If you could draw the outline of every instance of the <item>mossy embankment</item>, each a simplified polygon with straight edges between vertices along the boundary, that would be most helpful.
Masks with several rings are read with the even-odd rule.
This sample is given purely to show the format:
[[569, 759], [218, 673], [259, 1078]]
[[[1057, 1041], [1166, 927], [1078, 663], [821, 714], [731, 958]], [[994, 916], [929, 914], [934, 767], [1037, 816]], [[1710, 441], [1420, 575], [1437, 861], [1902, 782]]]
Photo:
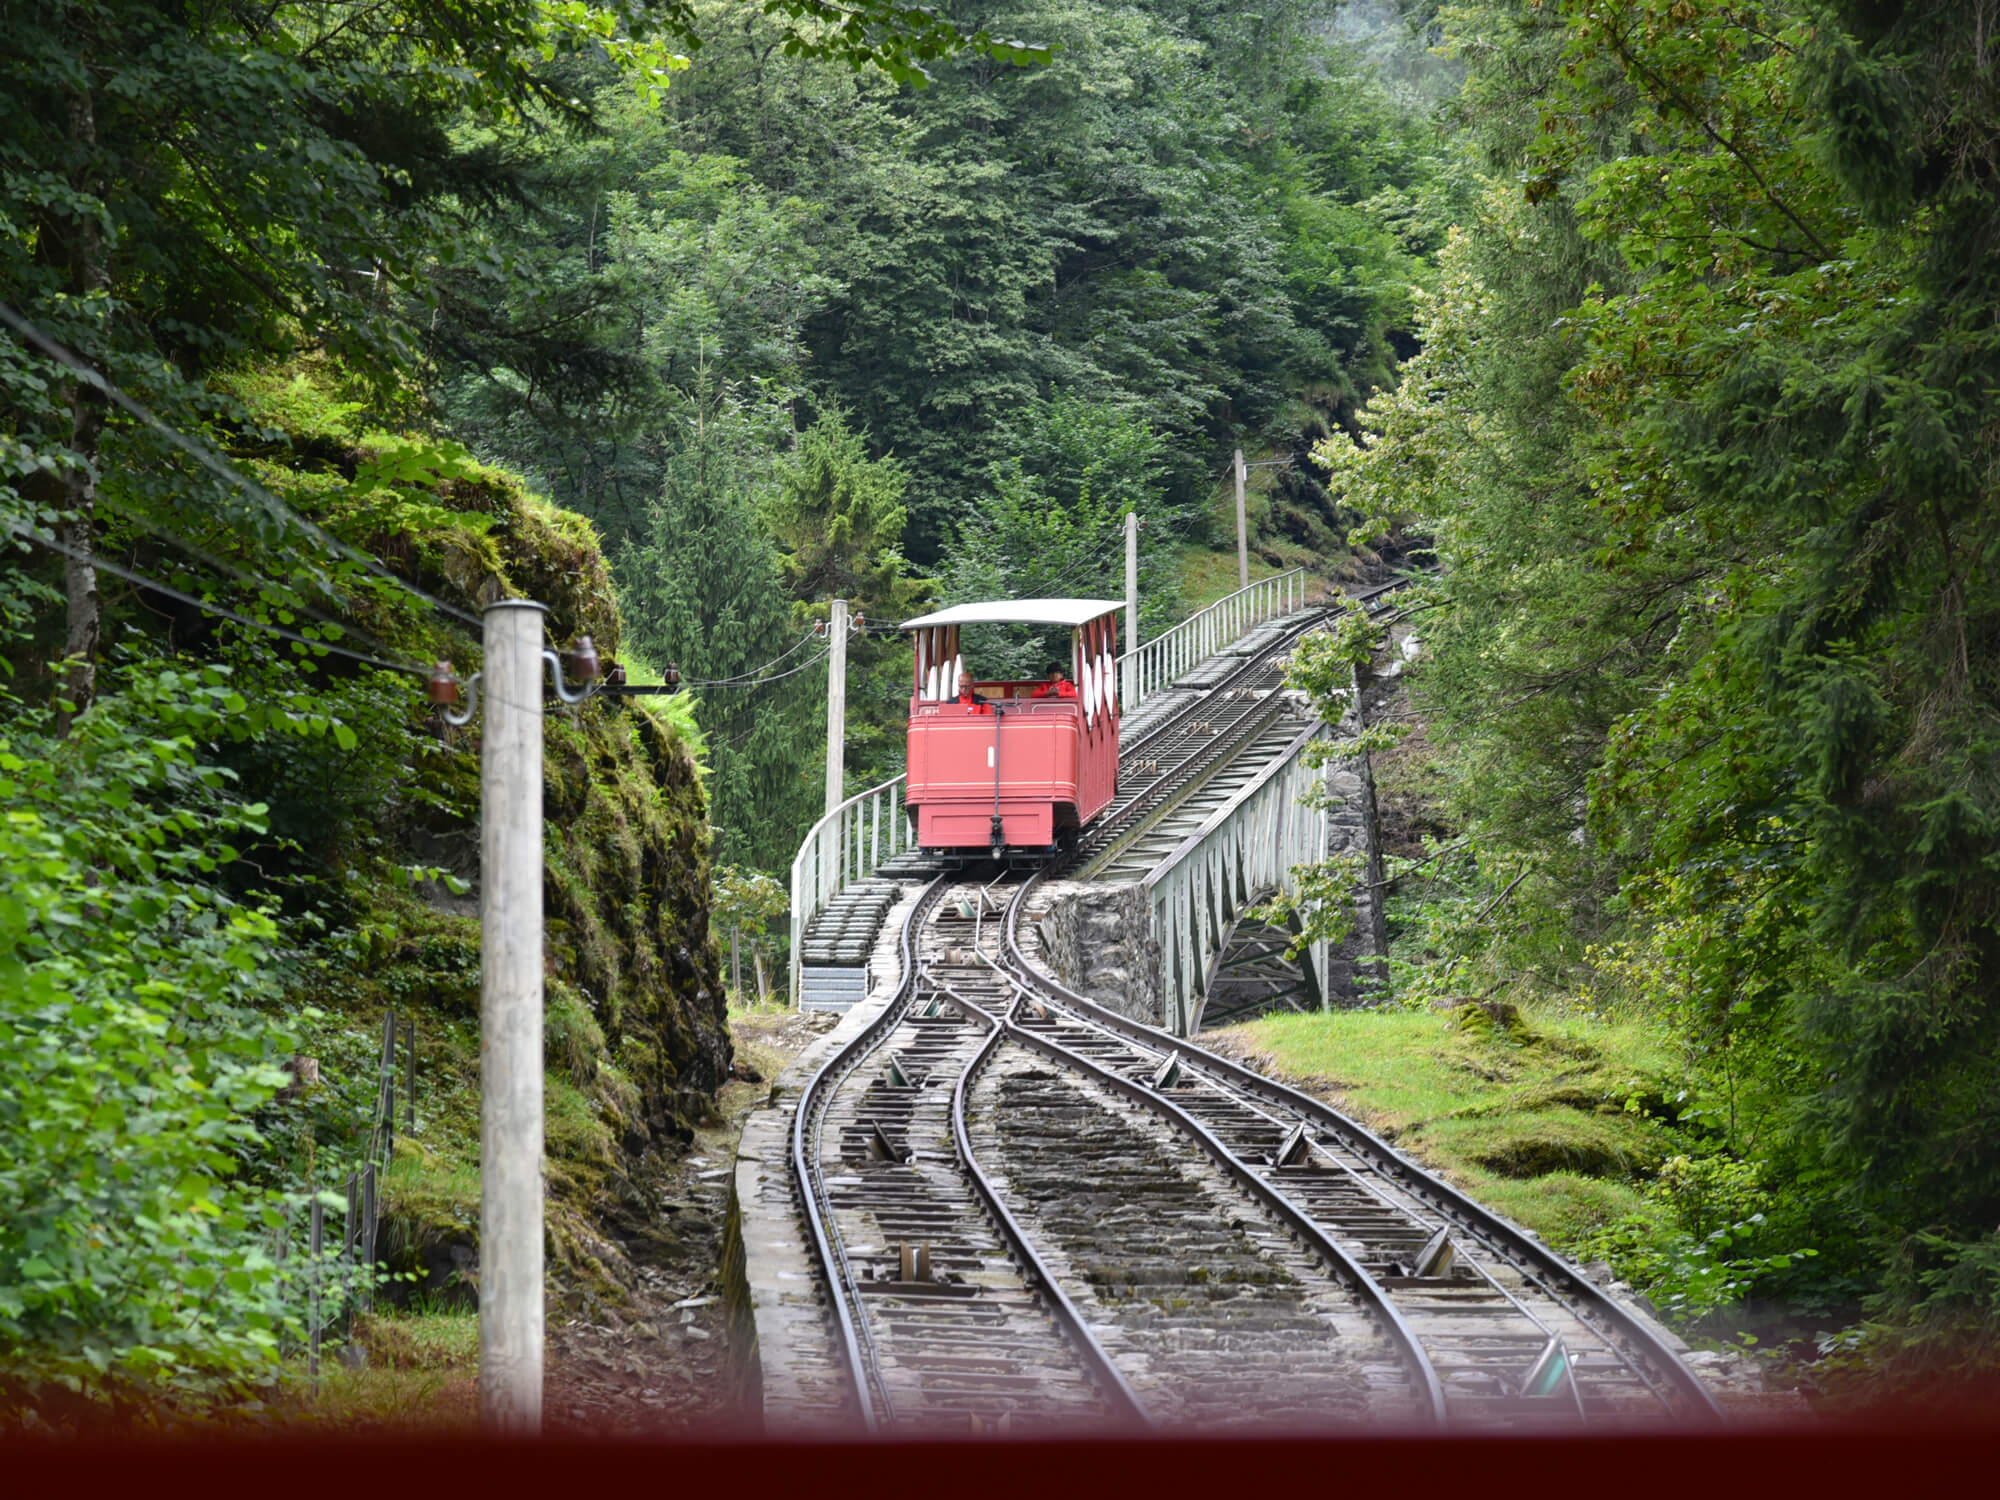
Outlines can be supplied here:
[[1471, 1004], [1450, 1012], [1393, 1010], [1271, 1016], [1204, 1036], [1203, 1041], [1330, 1101], [1491, 1208], [1540, 1234], [1557, 1249], [1579, 1249], [1594, 1233], [1625, 1217], [1653, 1212], [1643, 1189], [1675, 1150], [1663, 1081], [1672, 1066], [1665, 1038], [1643, 1024], [1560, 1017]]
[[[414, 680], [363, 673], [334, 660], [323, 674], [353, 705], [354, 743], [243, 757], [238, 774], [272, 806], [279, 860], [296, 878], [284, 899], [322, 937], [305, 948], [285, 997], [322, 1069], [319, 1088], [277, 1122], [280, 1144], [339, 1169], [374, 1096], [380, 1029], [387, 1010], [415, 1023], [419, 1052], [417, 1129], [400, 1131], [384, 1183], [383, 1226], [391, 1269], [420, 1273], [426, 1298], [466, 1300], [477, 1276], [480, 719], [461, 729], [445, 725]], [[731, 1050], [717, 948], [709, 929], [708, 826], [691, 719], [642, 699], [599, 698], [575, 708], [549, 702], [544, 731], [548, 1227], [554, 1290], [582, 1306], [622, 1297], [635, 1262], [675, 1249], [645, 1185], [647, 1158], [692, 1139], [731, 1068]], [[546, 606], [549, 643], [564, 650], [587, 634], [605, 659], [618, 657], [623, 630], [600, 542], [589, 522], [544, 502], [521, 479], [432, 439], [375, 431], [368, 410], [342, 399], [338, 370], [309, 361], [241, 377], [235, 390], [285, 442], [246, 457], [285, 501], [380, 558], [446, 609], [382, 588], [354, 591], [352, 622], [388, 651], [425, 661], [448, 657], [463, 678], [479, 668], [477, 635], [460, 618], [499, 598], [528, 598]]]

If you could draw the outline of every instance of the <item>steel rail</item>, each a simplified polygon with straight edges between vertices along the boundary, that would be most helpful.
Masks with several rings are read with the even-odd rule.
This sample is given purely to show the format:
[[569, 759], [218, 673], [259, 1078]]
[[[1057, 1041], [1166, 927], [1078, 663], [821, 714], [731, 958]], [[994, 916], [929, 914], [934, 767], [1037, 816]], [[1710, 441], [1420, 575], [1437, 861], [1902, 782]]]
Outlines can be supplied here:
[[856, 1395], [857, 1410], [867, 1431], [878, 1432], [896, 1415], [864, 1307], [857, 1298], [850, 1310], [849, 1295], [856, 1286], [836, 1222], [820, 1205], [826, 1193], [819, 1161], [820, 1134], [831, 1098], [828, 1090], [875, 1051], [903, 1019], [921, 983], [928, 981], [968, 1017], [989, 1026], [988, 1040], [955, 1081], [952, 1106], [954, 1145], [965, 1173], [1025, 1272], [1024, 1281], [1040, 1298], [1116, 1417], [1149, 1428], [1152, 1418], [1000, 1198], [974, 1156], [963, 1113], [968, 1081], [999, 1042], [999, 1022], [982, 1008], [946, 984], [921, 964], [917, 936], [940, 901], [950, 877], [938, 876], [912, 910], [898, 941], [903, 970], [896, 993], [879, 1016], [822, 1064], [802, 1091], [792, 1131], [792, 1167], [821, 1275], [826, 1279], [840, 1362]]
[[[1234, 754], [1279, 718], [1289, 701], [1276, 689], [1241, 709], [1220, 734], [1193, 746], [1152, 785], [1135, 791], [1123, 805], [1115, 804], [1085, 832], [1076, 853], [1057, 862], [1064, 868], [1079, 865], [1086, 869], [1097, 867], [1123, 853], [1159, 819], [1194, 793], [1234, 758]], [[1131, 744], [1121, 746], [1121, 762], [1177, 729], [1221, 693], [1239, 684], [1246, 677], [1269, 670], [1273, 656], [1292, 646], [1318, 619], [1304, 622], [1275, 640]]]
[[[1533, 1310], [1509, 1289], [1495, 1280], [1483, 1266], [1473, 1263], [1471, 1267], [1497, 1296], [1509, 1304], [1527, 1321], [1546, 1337], [1554, 1337], [1555, 1333]], [[1256, 1101], [1232, 1095], [1224, 1095], [1244, 1112], [1283, 1131], [1287, 1127], [1298, 1123], [1296, 1119], [1288, 1118], [1265, 1107], [1273, 1101]], [[1132, 1042], [1133, 1050], [1143, 1050], [1149, 1059], [1159, 1055]], [[1393, 1202], [1382, 1198], [1385, 1207], [1402, 1212]], [[1426, 1231], [1445, 1226], [1425, 1222], [1422, 1226]], [[1360, 1174], [1347, 1169], [1358, 1181]], [[1657, 1387], [1652, 1387], [1658, 1395]]]
[[[851, 1041], [826, 1059], [801, 1091], [792, 1129], [792, 1168], [811, 1242], [827, 1287], [840, 1352], [864, 1428], [876, 1432], [882, 1424], [869, 1390], [871, 1369], [865, 1371], [861, 1345], [867, 1336], [865, 1312], [858, 1330], [846, 1298], [854, 1284], [836, 1223], [820, 1207], [827, 1194], [818, 1163], [819, 1132], [828, 1100], [820, 1093], [875, 1049], [900, 1018], [914, 992], [918, 973], [914, 936], [941, 897], [950, 877], [941, 874], [930, 883], [906, 922], [898, 943], [902, 969], [897, 991], [880, 1014]], [[808, 1120], [812, 1118], [813, 1150], [807, 1151]]]
[[938, 987], [966, 1012], [983, 1020], [989, 1027], [987, 1039], [956, 1080], [951, 1107], [951, 1122], [955, 1147], [963, 1171], [1029, 1275], [1030, 1283], [1051, 1307], [1060, 1326], [1083, 1355], [1108, 1404], [1120, 1409], [1118, 1414], [1141, 1427], [1152, 1428], [1157, 1423], [1040, 1256], [977, 1159], [966, 1120], [966, 1101], [972, 1081], [996, 1052], [1008, 1029], [1006, 1023], [941, 982]]
[[[1138, 792], [1122, 807], [1115, 804], [1085, 835], [1094, 839], [1096, 846], [1056, 862], [1062, 868], [1101, 866], [1131, 845], [1157, 819], [1200, 788], [1212, 773], [1227, 765], [1239, 748], [1255, 739], [1281, 715], [1287, 700], [1275, 689], [1243, 711], [1218, 737], [1197, 747], [1156, 784]], [[1173, 710], [1135, 740], [1120, 747], [1122, 761], [1166, 736], [1198, 713], [1219, 694], [1238, 686], [1244, 678], [1269, 668], [1272, 657], [1295, 646], [1333, 607], [1333, 600], [1306, 606], [1314, 617], [1293, 625], [1183, 706]], [[1410, 578], [1400, 578], [1345, 597], [1368, 606], [1410, 584]]]
[[[1307, 1214], [1265, 1180], [1192, 1115], [1156, 1092], [1004, 1017], [996, 1019], [995, 1038], [1001, 1037], [1080, 1073], [1166, 1119], [1197, 1144], [1244, 1192], [1292, 1231], [1340, 1277], [1379, 1320], [1409, 1372], [1428, 1425], [1444, 1426], [1447, 1409], [1441, 1381], [1416, 1335], [1381, 1285]], [[1030, 981], [995, 967], [1016, 989], [1015, 1005], [1028, 996]]]
[[[1411, 1376], [1430, 1425], [1442, 1427], [1448, 1418], [1442, 1382], [1414, 1332], [1379, 1282], [1306, 1213], [1269, 1183], [1193, 1116], [1156, 1092], [1016, 1023], [1013, 1017], [1041, 977], [1031, 969], [1003, 964], [975, 944], [975, 952], [1013, 992], [1009, 1015], [989, 1018], [994, 1027], [977, 1061], [961, 1076], [960, 1089], [1004, 1039], [1072, 1069], [1163, 1117], [1196, 1142], [1218, 1167], [1251, 1197], [1295, 1233], [1343, 1279], [1385, 1326]], [[1016, 912], [1040, 874], [1026, 880], [1006, 908], [1002, 942], [1003, 954]], [[960, 1006], [986, 1016], [982, 1007], [944, 986]], [[992, 1200], [997, 1212], [1013, 1220], [996, 1195]], [[969, 1139], [963, 1147], [967, 1161], [972, 1161]]]
[[[1659, 1397], [1659, 1384], [1634, 1355], [1651, 1364], [1696, 1418], [1719, 1422], [1723, 1416], [1715, 1397], [1656, 1332], [1557, 1253], [1387, 1144], [1363, 1125], [1310, 1095], [1282, 1084], [1193, 1043], [1100, 1006], [1033, 967], [1021, 946], [1018, 921], [1031, 890], [1047, 875], [1046, 869], [1029, 877], [1005, 915], [1004, 942], [1009, 962], [1047, 996], [1089, 1023], [1156, 1052], [1163, 1052], [1320, 1126], [1402, 1192], [1422, 1202], [1603, 1337], [1605, 1327], [1626, 1344], [1619, 1357]], [[1607, 1347], [1618, 1348], [1612, 1337], [1606, 1337]]]

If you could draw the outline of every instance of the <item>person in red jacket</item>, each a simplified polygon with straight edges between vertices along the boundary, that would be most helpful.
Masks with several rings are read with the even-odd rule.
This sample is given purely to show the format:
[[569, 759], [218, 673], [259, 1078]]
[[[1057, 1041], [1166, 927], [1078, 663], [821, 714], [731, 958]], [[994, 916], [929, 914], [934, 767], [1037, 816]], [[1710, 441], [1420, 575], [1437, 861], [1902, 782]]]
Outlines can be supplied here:
[[1030, 695], [1034, 698], [1056, 697], [1074, 699], [1078, 696], [1075, 684], [1068, 680], [1065, 668], [1060, 663], [1050, 663], [1047, 669], [1047, 681], [1037, 686]]
[[975, 691], [973, 679], [968, 675], [961, 677], [958, 701], [964, 706], [972, 708], [975, 713], [991, 714], [993, 710], [991, 703]]

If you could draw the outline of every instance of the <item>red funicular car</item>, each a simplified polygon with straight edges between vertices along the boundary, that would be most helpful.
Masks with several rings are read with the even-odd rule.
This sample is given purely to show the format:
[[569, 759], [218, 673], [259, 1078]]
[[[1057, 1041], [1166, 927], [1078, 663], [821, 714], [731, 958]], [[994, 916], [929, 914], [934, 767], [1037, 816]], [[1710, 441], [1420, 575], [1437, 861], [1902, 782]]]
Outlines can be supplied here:
[[[1112, 799], [1117, 785], [1119, 708], [1116, 685], [1116, 602], [1084, 599], [1041, 599], [964, 604], [905, 622], [915, 642], [915, 683], [909, 720], [907, 801], [918, 817], [917, 843], [926, 850], [1048, 851], [1068, 844]], [[1069, 682], [1059, 686], [1046, 681], [970, 680], [959, 642], [960, 627], [988, 623], [1070, 630]]]

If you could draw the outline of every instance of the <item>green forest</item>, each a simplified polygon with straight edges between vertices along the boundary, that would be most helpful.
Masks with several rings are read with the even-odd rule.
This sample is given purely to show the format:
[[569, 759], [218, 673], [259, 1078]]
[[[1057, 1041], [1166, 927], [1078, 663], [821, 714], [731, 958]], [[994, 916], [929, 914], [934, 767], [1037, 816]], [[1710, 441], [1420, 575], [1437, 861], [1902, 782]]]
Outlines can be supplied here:
[[1753, 1301], [1789, 1308], [1803, 1357], [1909, 1380], [2000, 1361], [2000, 782], [1995, 389], [2000, 383], [2000, 107], [1982, 9], [1700, 0], [1285, 0], [1253, 12], [1200, 0], [1006, 0], [915, 9], [883, 0], [360, 0], [351, 4], [0, 0], [0, 805], [0, 1409], [55, 1391], [196, 1409], [296, 1377], [305, 1316], [302, 1208], [367, 1151], [382, 1014], [402, 1007], [447, 1083], [431, 1106], [471, 1144], [400, 1142], [386, 1168], [398, 1276], [424, 1277], [477, 1216], [478, 727], [445, 724], [425, 692], [436, 663], [478, 668], [478, 608], [504, 596], [548, 604], [550, 642], [683, 690], [550, 712], [547, 728], [549, 1189], [554, 1269], [574, 1286], [602, 1284], [602, 1205], [633, 1162], [686, 1140], [731, 1068], [724, 929], [757, 930], [823, 795], [828, 602], [866, 617], [850, 653], [845, 785], [858, 791], [900, 770], [910, 654], [890, 626], [935, 604], [996, 596], [1122, 596], [1122, 517], [1141, 516], [1142, 635], [1234, 586], [1230, 454], [1252, 457], [1251, 564], [1343, 581], [1434, 558], [1410, 605], [1423, 644], [1408, 689], [1436, 760], [1436, 876], [1392, 901], [1391, 1006], [1469, 994], [1647, 1026], [1671, 1040], [1675, 1074], [1642, 1092], [1684, 1150], [1653, 1190], [1691, 1213], [1592, 1225], [1587, 1246], [1660, 1301], [1699, 1280], [1703, 1312]]

